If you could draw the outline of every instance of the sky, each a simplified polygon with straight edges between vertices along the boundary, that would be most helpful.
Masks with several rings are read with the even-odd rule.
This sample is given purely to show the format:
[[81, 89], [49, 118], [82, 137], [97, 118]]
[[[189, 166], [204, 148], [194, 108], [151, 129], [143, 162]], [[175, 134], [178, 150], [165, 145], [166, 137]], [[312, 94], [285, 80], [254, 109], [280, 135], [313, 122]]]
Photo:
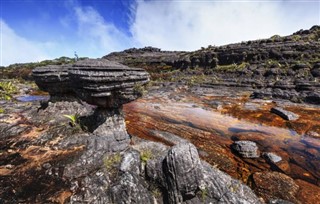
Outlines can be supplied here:
[[62, 56], [73, 57], [75, 52], [81, 57], [99, 58], [111, 52], [118, 51], [134, 47], [154, 46], [166, 50], [181, 50], [190, 51], [213, 45], [217, 46], [244, 41], [271, 37], [276, 34], [281, 35], [289, 35], [301, 29], [309, 29], [314, 25], [320, 25], [320, 0], [174, 0], [0, 0], [0, 66], [7, 66], [14, 63], [35, 62], [47, 59], [54, 59]]

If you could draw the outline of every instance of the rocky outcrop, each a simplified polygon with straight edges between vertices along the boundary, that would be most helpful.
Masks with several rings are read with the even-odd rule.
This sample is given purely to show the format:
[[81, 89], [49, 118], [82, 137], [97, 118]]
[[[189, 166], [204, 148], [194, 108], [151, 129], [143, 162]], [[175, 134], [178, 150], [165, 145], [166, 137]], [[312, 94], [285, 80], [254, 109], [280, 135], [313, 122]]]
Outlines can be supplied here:
[[149, 74], [145, 70], [138, 68], [131, 68], [112, 61], [104, 60], [89, 60], [78, 61], [69, 71], [70, 80], [76, 94], [83, 100], [91, 104], [106, 108], [118, 108], [123, 104], [131, 101], [142, 95], [138, 87], [141, 87], [149, 81]]
[[59, 95], [64, 95], [72, 93], [72, 89], [69, 78], [68, 71], [68, 69], [72, 66], [70, 65], [47, 65], [49, 66], [38, 67], [34, 69], [33, 69], [32, 73], [33, 79], [34, 77], [35, 82], [40, 89], [47, 92], [52, 96]]
[[146, 172], [149, 178], [154, 182], [158, 183], [160, 187], [165, 189], [164, 196], [167, 200], [164, 200], [164, 203], [225, 203], [261, 203], [258, 197], [257, 198], [250, 188], [245, 185], [206, 163], [201, 161], [194, 145], [187, 143], [181, 143], [171, 148], [162, 158], [161, 156], [147, 162]]
[[[178, 70], [187, 75], [202, 74], [207, 75], [208, 80], [199, 82], [203, 85], [208, 86], [232, 86], [250, 88], [256, 89], [252, 97], [259, 98], [270, 98], [290, 100], [294, 102], [305, 102], [309, 103], [320, 104], [319, 81], [320, 74], [319, 70], [320, 46], [320, 26], [313, 26], [311, 29], [297, 32], [289, 36], [272, 36], [271, 38], [232, 44], [221, 46], [209, 46], [193, 52], [176, 52], [162, 51], [157, 48], [128, 49], [122, 52], [111, 53], [102, 58], [118, 61], [130, 66], [144, 66], [150, 72], [154, 79], [161, 78], [165, 75], [174, 75], [170, 78], [178, 78], [179, 74], [175, 75], [173, 71]], [[193, 69], [200, 68], [201, 71]]]

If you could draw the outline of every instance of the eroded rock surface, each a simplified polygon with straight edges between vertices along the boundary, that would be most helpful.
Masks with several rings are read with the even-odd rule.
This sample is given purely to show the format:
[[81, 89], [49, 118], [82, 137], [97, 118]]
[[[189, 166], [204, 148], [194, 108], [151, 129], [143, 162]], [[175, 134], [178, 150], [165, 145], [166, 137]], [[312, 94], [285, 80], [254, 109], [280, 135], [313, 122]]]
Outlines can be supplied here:
[[149, 81], [149, 74], [145, 70], [138, 68], [130, 68], [124, 65], [107, 60], [93, 60], [89, 59], [87, 60], [79, 61], [70, 68], [69, 71], [70, 80], [75, 92], [81, 99], [86, 101], [91, 104], [106, 108], [117, 108], [124, 104], [136, 99], [137, 98], [142, 95], [140, 88]]

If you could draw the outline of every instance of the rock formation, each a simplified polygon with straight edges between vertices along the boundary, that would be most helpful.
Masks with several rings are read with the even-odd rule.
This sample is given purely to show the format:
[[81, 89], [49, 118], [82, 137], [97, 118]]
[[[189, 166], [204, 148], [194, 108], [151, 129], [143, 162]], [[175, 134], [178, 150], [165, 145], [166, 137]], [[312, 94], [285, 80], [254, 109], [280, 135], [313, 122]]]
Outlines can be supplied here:
[[52, 96], [60, 95], [64, 95], [72, 93], [72, 89], [69, 78], [68, 71], [68, 69], [72, 66], [70, 65], [50, 65], [46, 66], [40, 67], [33, 69], [32, 73], [33, 79], [34, 77], [35, 82], [40, 89], [47, 92]]
[[[191, 69], [200, 68], [204, 70], [200, 72], [208, 76], [209, 80], [199, 82], [204, 86], [234, 86], [255, 89], [252, 97], [259, 98], [278, 98], [290, 100], [294, 102], [304, 102], [320, 104], [320, 86], [319, 82], [320, 52], [320, 26], [313, 26], [312, 29], [299, 31], [289, 36], [282, 37], [275, 35], [268, 39], [264, 39], [244, 42], [221, 46], [209, 46], [193, 52], [173, 52], [165, 51], [155, 48], [131, 49], [116, 53], [111, 53], [103, 58], [117, 61], [130, 66], [145, 66], [155, 79], [159, 76], [163, 76], [163, 72], [169, 74], [174, 70], [179, 70], [187, 74], [194, 74], [198, 71]], [[178, 79], [179, 74], [172, 76]]]
[[142, 95], [139, 87], [145, 84], [149, 81], [149, 74], [141, 68], [131, 68], [112, 61], [104, 60], [94, 60], [88, 59], [86, 60], [80, 61], [73, 65], [69, 70], [70, 80], [76, 94], [83, 100], [91, 104], [106, 108], [116, 108], [121, 107], [122, 104], [127, 103]]

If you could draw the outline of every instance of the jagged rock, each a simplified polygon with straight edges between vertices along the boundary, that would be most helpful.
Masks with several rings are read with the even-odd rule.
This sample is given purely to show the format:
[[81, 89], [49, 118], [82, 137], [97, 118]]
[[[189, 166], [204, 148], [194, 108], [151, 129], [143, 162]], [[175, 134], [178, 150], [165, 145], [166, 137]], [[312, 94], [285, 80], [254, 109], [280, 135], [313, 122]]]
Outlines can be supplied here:
[[284, 108], [277, 107], [273, 107], [272, 109], [271, 107], [271, 112], [276, 114], [283, 118], [283, 119], [293, 121], [291, 120], [296, 120], [300, 117], [298, 115], [294, 113], [283, 109]]
[[165, 203], [236, 203], [250, 203], [258, 204], [262, 202], [259, 199], [248, 186], [244, 185], [240, 181], [233, 179], [228, 175], [205, 162], [201, 162], [195, 147], [189, 143], [180, 143], [170, 149], [166, 156], [164, 155], [150, 160], [147, 163], [146, 171], [148, 176], [151, 180], [156, 182], [165, 189], [168, 194], [169, 195], [164, 197], [169, 200], [164, 200]]
[[258, 152], [258, 148], [255, 142], [249, 141], [235, 141], [232, 147], [238, 154], [245, 158], [258, 158], [259, 156]]
[[34, 77], [35, 82], [40, 89], [44, 91], [49, 92], [50, 95], [61, 95], [68, 94], [72, 93], [72, 88], [70, 84], [68, 72], [68, 68], [72, 66], [70, 65], [47, 65], [49, 66], [38, 67], [34, 69], [33, 69], [32, 73], [33, 79]]
[[201, 163], [196, 147], [190, 143], [180, 143], [169, 150], [168, 154], [164, 161], [164, 173], [166, 176], [166, 181], [169, 197], [169, 203], [180, 203], [191, 198], [195, 197], [196, 193], [203, 182], [203, 172]]
[[299, 203], [297, 199], [296, 200], [296, 195], [299, 189], [299, 186], [295, 183], [293, 179], [286, 175], [281, 173], [275, 172], [257, 172], [253, 174], [252, 179], [252, 187], [253, 189], [257, 194], [258, 195], [262, 197], [267, 201], [277, 198], [290, 201], [295, 203]]
[[83, 100], [91, 104], [106, 108], [118, 108], [123, 104], [131, 101], [142, 95], [138, 87], [146, 84], [149, 80], [149, 74], [145, 70], [138, 68], [130, 68], [124, 65], [104, 59], [99, 60], [87, 59], [88, 60], [79, 61], [69, 69], [69, 74], [72, 85], [77, 95]]
[[138, 175], [134, 174], [130, 174], [129, 172], [125, 172], [120, 178], [116, 184], [111, 188], [111, 192], [112, 202], [114, 203], [125, 204], [134, 203], [138, 204], [142, 203], [147, 204], [152, 204], [154, 203], [154, 199], [152, 195], [147, 189], [147, 185], [145, 181], [141, 179]]
[[268, 161], [272, 163], [276, 163], [281, 161], [282, 159], [282, 158], [274, 153], [270, 152], [266, 152], [261, 155]]
[[141, 173], [140, 166], [141, 168], [141, 163], [140, 154], [138, 151], [134, 150], [129, 150], [131, 151], [126, 152], [123, 157], [122, 161], [120, 165], [120, 170], [124, 172], [130, 172], [135, 174], [138, 175]]

